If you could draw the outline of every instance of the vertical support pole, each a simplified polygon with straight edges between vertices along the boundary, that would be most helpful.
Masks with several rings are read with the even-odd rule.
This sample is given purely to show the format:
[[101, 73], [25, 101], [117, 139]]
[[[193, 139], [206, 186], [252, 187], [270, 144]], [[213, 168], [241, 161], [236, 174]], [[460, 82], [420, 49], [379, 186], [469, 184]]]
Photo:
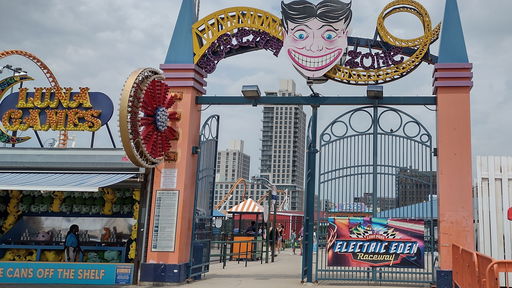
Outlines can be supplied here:
[[316, 145], [317, 139], [317, 122], [318, 106], [312, 106], [312, 111], [310, 131], [310, 142], [308, 143], [307, 158], [307, 163], [305, 203], [305, 214], [303, 226], [303, 248], [302, 279], [306, 278], [306, 283], [312, 283], [313, 281], [312, 277], [313, 259], [313, 241], [314, 219], [314, 206], [315, 198], [316, 176], [316, 158], [318, 150]]
[[36, 135], [36, 137], [41, 148], [44, 148], [44, 145], [37, 131], [35, 130], [33, 130], [35, 135]]
[[[13, 131], [12, 137], [17, 137], [17, 131]], [[23, 82], [20, 82], [19, 90], [20, 89], [23, 87]], [[12, 95], [13, 91], [14, 85], [12, 88], [11, 86], [11, 90], [10, 92]], [[16, 145], [14, 142], [11, 146], [11, 147], [15, 147]], [[13, 76], [17, 75], [16, 74], [15, 70], [14, 72], [13, 70]], [[38, 142], [41, 144], [41, 141]], [[43, 147], [42, 144], [41, 147]]]
[[90, 147], [91, 149], [94, 148], [95, 134], [94, 130], [91, 134], [91, 138]]
[[[17, 137], [17, 131], [13, 131], [12, 135], [13, 137]], [[16, 145], [16, 143], [14, 143], [10, 146], [13, 147], [17, 146]]]
[[[152, 194], [156, 195], [157, 191], [161, 190], [162, 170], [167, 169], [176, 169], [176, 186], [172, 190], [177, 190], [179, 194], [174, 251], [152, 251], [152, 240], [156, 197], [152, 197], [152, 201], [149, 225], [149, 236], [146, 261], [141, 267], [141, 281], [148, 282], [184, 282], [188, 277], [191, 248], [191, 235], [194, 210], [194, 202], [196, 187], [198, 154], [193, 154], [193, 147], [199, 143], [200, 129], [200, 106], [195, 103], [196, 97], [205, 94], [204, 86], [207, 82], [203, 79], [207, 76], [200, 68], [192, 64], [163, 64], [159, 67], [164, 71], [165, 81], [171, 88], [171, 93], [182, 93], [182, 99], [176, 102], [176, 110], [182, 114], [179, 123], [179, 139], [172, 143], [172, 150], [177, 152], [177, 160], [173, 162], [166, 162], [160, 165], [155, 169]], [[161, 272], [164, 266], [166, 274]]]
[[452, 244], [456, 243], [467, 249], [471, 250], [475, 249], [474, 240], [472, 181], [470, 98], [470, 92], [473, 85], [472, 78], [472, 65], [469, 61], [464, 38], [457, 0], [446, 0], [443, 20], [438, 62], [435, 66], [433, 78], [434, 93], [437, 97], [437, 148], [438, 152], [437, 171], [439, 242], [440, 269], [436, 271], [437, 277], [437, 288], [452, 287]]
[[266, 258], [265, 263], [269, 263], [269, 247], [270, 229], [270, 210], [272, 206], [271, 203], [271, 195], [270, 190], [267, 195], [268, 207], [269, 211], [268, 212], [268, 217], [266, 223], [266, 235], [265, 239], [266, 243]]
[[273, 192], [270, 198], [274, 201], [273, 209], [274, 213], [273, 224], [273, 230], [272, 249], [272, 263], [275, 261], [274, 256], [275, 258], [276, 248], [276, 241], [279, 237], [277, 230], [277, 222], [276, 224], [277, 218], [277, 199], [272, 199], [274, 197]]
[[452, 64], [444, 63], [435, 65], [434, 82], [434, 89], [437, 96], [437, 117], [438, 173], [437, 180], [439, 208], [439, 242], [440, 264], [441, 270], [452, 270], [451, 245], [455, 243], [471, 250], [475, 249], [474, 238], [472, 183], [471, 128], [470, 109], [470, 92], [472, 85], [472, 63], [458, 63]]
[[[372, 195], [372, 217], [376, 217], [377, 215], [378, 191], [377, 187], [378, 181], [378, 126], [379, 128], [378, 121], [378, 102], [376, 99], [373, 105], [373, 117], [372, 121], [373, 126], [372, 139]], [[377, 271], [375, 267], [372, 267], [372, 280], [377, 281]]]
[[377, 187], [378, 181], [378, 151], [377, 147], [378, 143], [378, 105], [376, 101], [373, 106], [373, 122], [372, 145], [372, 201], [372, 217], [377, 217], [377, 195], [378, 191]]
[[111, 130], [108, 123], [107, 122], [106, 126], [111, 142], [113, 146], [113, 148], [116, 148], [116, 146]]

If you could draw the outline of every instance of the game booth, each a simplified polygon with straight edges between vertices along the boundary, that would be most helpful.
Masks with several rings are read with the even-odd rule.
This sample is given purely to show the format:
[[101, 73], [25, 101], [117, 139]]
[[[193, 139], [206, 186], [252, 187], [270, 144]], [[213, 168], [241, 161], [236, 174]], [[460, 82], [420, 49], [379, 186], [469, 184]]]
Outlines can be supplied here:
[[[252, 199], [250, 197], [226, 211], [232, 215], [233, 226], [233, 242], [231, 246], [231, 250], [232, 260], [248, 259], [249, 260], [257, 260], [264, 248], [262, 239], [263, 229], [260, 234], [258, 228], [262, 228], [263, 220], [264, 207]], [[253, 220], [256, 224], [255, 229], [257, 231], [247, 231]]]
[[[1, 223], [0, 244], [0, 282], [7, 283], [131, 284], [134, 272], [134, 263], [138, 243], [138, 226], [141, 192], [145, 190], [144, 183], [144, 169], [139, 169], [126, 160], [122, 149], [39, 149], [5, 148], [0, 150], [1, 159], [0, 164], [0, 219]], [[66, 234], [73, 223], [80, 227], [79, 238], [82, 251], [77, 263], [64, 263], [64, 243]]]
[[[275, 211], [259, 204], [251, 198], [249, 198], [227, 210], [231, 218], [232, 225], [231, 226], [233, 234], [231, 251], [232, 259], [237, 260], [242, 259], [257, 260], [262, 251], [266, 251], [265, 241], [266, 225], [282, 225], [284, 229], [283, 232], [283, 240], [286, 246], [293, 244], [290, 242], [291, 232], [294, 231], [296, 235], [297, 240], [303, 226], [304, 215], [302, 211]], [[246, 233], [253, 220], [256, 224], [257, 230], [256, 234]], [[248, 245], [248, 241], [252, 241]]]
[[[19, 50], [0, 51], [0, 58], [16, 55], [29, 59], [46, 75], [50, 87], [31, 88], [23, 87], [22, 82], [35, 80], [24, 71], [0, 80], [0, 113], [1, 117], [0, 140], [4, 145], [0, 150], [0, 283], [80, 284], [112, 285], [133, 283], [142, 255], [144, 234], [145, 202], [150, 177], [146, 175], [147, 169], [136, 167], [128, 158], [124, 149], [117, 148], [108, 124], [114, 110], [110, 97], [100, 92], [92, 92], [86, 87], [74, 92], [72, 88], [62, 88], [49, 68], [39, 58], [27, 52]], [[64, 245], [68, 231], [73, 223], [79, 226], [78, 238], [82, 252], [76, 262], [65, 262]], [[75, 133], [72, 137], [82, 142], [90, 140], [90, 148], [71, 148], [69, 131]], [[112, 142], [112, 148], [94, 148], [100, 136], [106, 135], [107, 143]], [[53, 146], [46, 140], [54, 140]], [[22, 137], [16, 134], [25, 132]]]

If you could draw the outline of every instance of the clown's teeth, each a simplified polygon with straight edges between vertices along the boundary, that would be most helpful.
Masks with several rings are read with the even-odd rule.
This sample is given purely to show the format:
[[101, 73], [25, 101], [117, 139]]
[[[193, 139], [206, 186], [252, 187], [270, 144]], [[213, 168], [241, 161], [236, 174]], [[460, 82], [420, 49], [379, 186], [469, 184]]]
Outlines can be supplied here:
[[337, 50], [329, 54], [325, 55], [321, 57], [310, 57], [303, 55], [299, 54], [292, 50], [291, 54], [296, 61], [297, 62], [304, 66], [312, 69], [319, 68], [323, 67], [331, 63], [336, 58], [340, 55], [341, 51], [342, 50]]

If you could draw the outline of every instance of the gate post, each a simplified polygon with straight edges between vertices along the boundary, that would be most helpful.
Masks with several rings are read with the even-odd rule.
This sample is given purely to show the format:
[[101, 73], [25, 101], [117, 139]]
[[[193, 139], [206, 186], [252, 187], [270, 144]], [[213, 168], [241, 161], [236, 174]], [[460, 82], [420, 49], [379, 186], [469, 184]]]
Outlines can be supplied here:
[[474, 235], [472, 189], [471, 121], [470, 116], [470, 92], [473, 85], [472, 78], [472, 65], [468, 60], [461, 23], [456, 0], [446, 0], [445, 14], [443, 23], [439, 56], [439, 62], [435, 67], [434, 76], [434, 92], [437, 97], [437, 126], [438, 168], [439, 226], [439, 247], [441, 271], [438, 271], [438, 287], [445, 287], [443, 279], [450, 278], [452, 266], [451, 245], [456, 242], [465, 248], [474, 249]]
[[[166, 84], [172, 87], [170, 91], [184, 94], [182, 100], [176, 102], [176, 109], [181, 115], [178, 130], [180, 139], [173, 144], [173, 151], [177, 152], [177, 158], [175, 162], [167, 162], [158, 166], [155, 170], [153, 184], [150, 215], [148, 229], [147, 255], [141, 266], [140, 280], [144, 282], [184, 282], [187, 278], [190, 257], [192, 221], [194, 212], [194, 202], [198, 156], [192, 148], [199, 143], [200, 125], [200, 106], [195, 103], [196, 96], [204, 95], [206, 83], [204, 79], [207, 75], [193, 63], [192, 36], [190, 32], [192, 25], [197, 19], [194, 0], [183, 0], [176, 25], [167, 54], [165, 63], [159, 67], [163, 70]], [[168, 239], [174, 242], [174, 249], [162, 251], [153, 247], [153, 236], [155, 224], [155, 214], [156, 192], [162, 188], [162, 169], [174, 169], [176, 176], [175, 185], [169, 189], [178, 191], [178, 201], [175, 231], [175, 239]], [[172, 219], [158, 219], [161, 228]], [[168, 232], [160, 229], [159, 233]], [[171, 225], [165, 229], [172, 229]]]
[[[313, 282], [312, 274], [313, 262], [313, 239], [315, 202], [316, 174], [316, 158], [318, 150], [317, 149], [317, 115], [318, 105], [312, 105], [312, 115], [309, 129], [310, 134], [310, 138], [307, 144], [308, 145], [307, 156], [307, 163], [305, 203], [305, 214], [303, 226], [303, 244], [302, 275], [302, 279], [306, 278], [306, 282], [311, 283]], [[318, 97], [318, 94], [313, 93], [312, 97]]]

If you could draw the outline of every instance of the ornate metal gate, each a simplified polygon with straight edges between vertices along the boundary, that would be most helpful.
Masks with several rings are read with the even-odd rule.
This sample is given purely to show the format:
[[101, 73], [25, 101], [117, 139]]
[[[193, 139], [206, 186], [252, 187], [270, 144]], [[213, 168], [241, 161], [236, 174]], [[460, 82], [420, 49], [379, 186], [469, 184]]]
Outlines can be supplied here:
[[[417, 120], [403, 111], [390, 107], [374, 105], [355, 109], [343, 114], [330, 123], [320, 134], [318, 187], [316, 195], [316, 221], [315, 226], [317, 247], [315, 277], [317, 281], [328, 280], [357, 282], [366, 281], [370, 284], [379, 284], [385, 282], [434, 283], [436, 259], [434, 232], [435, 191], [435, 171], [433, 171], [433, 158], [432, 137], [428, 130]], [[424, 219], [424, 251], [423, 258], [424, 268], [398, 268], [388, 265], [368, 267], [345, 267], [328, 265], [327, 236], [328, 217], [332, 216], [389, 218], [398, 219]]]
[[209, 271], [210, 255], [210, 250], [212, 238], [212, 219], [213, 201], [215, 185], [215, 180], [219, 122], [219, 115], [212, 115], [206, 120], [201, 129], [200, 136], [200, 143], [195, 152], [199, 152], [198, 159], [197, 178], [194, 210], [195, 212], [192, 227], [192, 237], [189, 278], [197, 279]]

